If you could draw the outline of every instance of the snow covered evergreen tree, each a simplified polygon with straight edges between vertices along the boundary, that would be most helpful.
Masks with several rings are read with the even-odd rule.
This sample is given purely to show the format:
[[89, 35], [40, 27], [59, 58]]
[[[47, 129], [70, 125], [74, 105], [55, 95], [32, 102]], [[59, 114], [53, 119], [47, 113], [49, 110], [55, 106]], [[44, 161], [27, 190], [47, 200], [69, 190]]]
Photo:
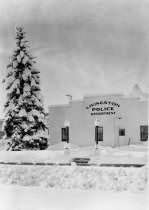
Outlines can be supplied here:
[[5, 118], [3, 126], [3, 130], [5, 131], [5, 138], [7, 142], [6, 150], [12, 150], [12, 151], [25, 149], [30, 150], [42, 150], [47, 148], [48, 144], [48, 140], [46, 123], [45, 114], [43, 106], [43, 99], [41, 94], [40, 85], [40, 80], [39, 71], [34, 67], [35, 61], [35, 57], [33, 57], [29, 50], [28, 42], [26, 39], [26, 34], [22, 27], [17, 27], [16, 30], [15, 45], [9, 58], [9, 63], [7, 69], [6, 77], [3, 82], [5, 83], [6, 87], [7, 95], [5, 107]]

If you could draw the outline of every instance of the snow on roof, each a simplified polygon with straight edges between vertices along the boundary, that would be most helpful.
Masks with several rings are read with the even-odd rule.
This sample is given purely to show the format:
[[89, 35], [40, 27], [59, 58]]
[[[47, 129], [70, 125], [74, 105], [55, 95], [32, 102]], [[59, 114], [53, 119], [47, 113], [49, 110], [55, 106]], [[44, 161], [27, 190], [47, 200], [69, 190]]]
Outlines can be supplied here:
[[65, 107], [69, 106], [70, 103], [77, 102], [83, 102], [84, 97], [85, 98], [101, 97], [106, 97], [111, 96], [116, 97], [114, 96], [119, 97], [121, 97], [125, 99], [137, 99], [139, 100], [140, 98], [140, 101], [147, 101], [149, 96], [149, 94], [146, 93], [142, 91], [140, 87], [136, 84], [133, 88], [132, 92], [128, 95], [124, 95], [123, 93], [111, 93], [95, 94], [90, 94], [84, 95], [83, 99], [72, 99], [69, 103], [69, 104], [61, 104], [51, 105], [47, 106], [50, 108], [54, 107], [56, 108]]
[[149, 94], [146, 93], [142, 91], [138, 84], [135, 84], [129, 96], [136, 97], [140, 98], [141, 101], [148, 100], [148, 98]]

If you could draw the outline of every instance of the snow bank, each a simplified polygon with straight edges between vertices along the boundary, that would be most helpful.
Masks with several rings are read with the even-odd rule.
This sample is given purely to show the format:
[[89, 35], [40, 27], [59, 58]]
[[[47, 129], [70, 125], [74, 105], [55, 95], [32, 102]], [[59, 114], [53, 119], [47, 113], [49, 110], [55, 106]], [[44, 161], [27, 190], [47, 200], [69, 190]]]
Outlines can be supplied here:
[[146, 142], [142, 143], [144, 144], [133, 145], [129, 145], [116, 148], [115, 149], [119, 151], [146, 151], [147, 153], [148, 149], [148, 143]]
[[88, 189], [92, 190], [111, 191], [127, 191], [125, 190], [136, 192], [144, 190], [146, 188], [147, 180], [147, 167], [137, 168], [124, 168], [88, 167], [80, 167], [75, 165], [69, 166], [10, 166], [6, 165], [4, 166], [0, 165], [0, 184], [10, 184], [28, 186], [40, 186], [53, 188], [70, 189], [82, 189], [86, 190]]
[[143, 144], [141, 145], [146, 146], [148, 147], [148, 141], [144, 142], [143, 143]]
[[40, 162], [44, 163], [48, 162], [55, 163], [67, 163], [73, 160], [70, 158], [72, 157], [64, 155], [64, 152], [62, 151], [46, 151], [40, 150], [38, 151], [11, 151], [13, 152], [7, 151], [1, 151], [0, 154], [0, 161], [3, 162], [15, 162], [19, 163], [24, 162], [28, 162], [35, 163]]
[[95, 151], [93, 146], [87, 147], [78, 148], [78, 146], [72, 144], [68, 144], [68, 147], [72, 149], [69, 150], [69, 155], [64, 155], [64, 143], [60, 143], [49, 147], [47, 150], [37, 151], [16, 151], [10, 152], [12, 151], [0, 151], [0, 161], [7, 162], [32, 162], [30, 163], [39, 162], [52, 162], [57, 163], [58, 161], [61, 163], [66, 163], [71, 162], [73, 158], [79, 157], [79, 158], [83, 157], [90, 158], [90, 163], [103, 164], [110, 164], [108, 163], [115, 164], [145, 164], [147, 163], [148, 153], [146, 150], [140, 150], [141, 146], [134, 147], [134, 149], [125, 148], [121, 148], [101, 147], [99, 148], [98, 155], [95, 155]]
[[[64, 150], [65, 145], [66, 144], [62, 142], [62, 143], [57, 144], [49, 146], [47, 150], [56, 150], [54, 151], [60, 150]], [[69, 149], [77, 149], [80, 147], [78, 146], [77, 145], [68, 143], [67, 145]]]

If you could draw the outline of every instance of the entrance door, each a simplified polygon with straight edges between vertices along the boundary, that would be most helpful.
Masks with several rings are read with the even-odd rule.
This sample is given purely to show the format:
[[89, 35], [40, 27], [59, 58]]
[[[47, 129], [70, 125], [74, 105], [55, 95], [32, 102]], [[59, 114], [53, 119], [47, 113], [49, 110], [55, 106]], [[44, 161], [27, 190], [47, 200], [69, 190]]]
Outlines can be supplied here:
[[124, 128], [120, 128], [119, 131], [118, 142], [118, 146], [124, 146], [128, 144], [128, 141], [126, 141], [125, 134], [125, 129]]
[[103, 127], [97, 126], [95, 128], [95, 141], [97, 145], [98, 143], [98, 141], [103, 141]]

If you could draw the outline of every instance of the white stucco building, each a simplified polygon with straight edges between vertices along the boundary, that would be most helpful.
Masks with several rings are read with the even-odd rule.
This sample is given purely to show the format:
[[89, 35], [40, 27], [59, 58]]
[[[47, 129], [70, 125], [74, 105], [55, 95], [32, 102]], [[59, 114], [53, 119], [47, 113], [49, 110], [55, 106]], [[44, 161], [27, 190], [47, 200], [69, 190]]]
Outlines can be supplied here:
[[148, 94], [144, 93], [137, 85], [135, 85], [132, 92], [126, 96], [122, 94], [116, 94], [96, 95], [84, 96], [82, 100], [71, 100], [69, 104], [63, 105], [55, 105], [49, 106], [49, 115], [50, 139], [53, 145], [59, 143], [64, 140], [67, 140], [71, 143], [76, 144], [80, 146], [84, 146], [95, 145], [95, 143], [102, 145], [120, 146], [130, 144], [138, 144], [142, 142], [147, 141], [148, 135]]

